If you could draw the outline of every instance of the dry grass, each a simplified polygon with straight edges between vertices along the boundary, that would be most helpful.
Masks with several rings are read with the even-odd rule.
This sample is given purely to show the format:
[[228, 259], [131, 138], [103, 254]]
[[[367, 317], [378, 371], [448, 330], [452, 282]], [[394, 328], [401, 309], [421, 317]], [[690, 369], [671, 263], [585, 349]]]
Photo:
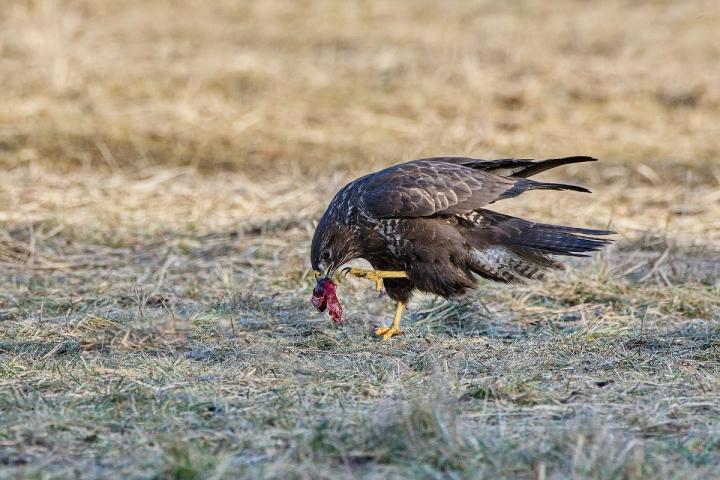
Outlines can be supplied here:
[[[193, 2], [37, 1], [0, 3], [0, 405], [0, 477], [283, 478], [707, 478], [720, 468], [720, 122], [718, 2], [402, 2]], [[593, 188], [593, 197], [536, 193], [501, 207], [529, 218], [591, 226], [611, 225], [621, 233], [616, 247], [545, 282], [514, 289], [484, 283], [476, 296], [451, 304], [424, 297], [416, 299], [403, 337], [384, 345], [367, 336], [371, 326], [393, 309], [360, 281], [348, 281], [339, 292], [351, 319], [339, 329], [311, 310], [308, 248], [314, 222], [337, 187], [367, 170], [407, 159], [438, 154], [540, 157], [591, 153], [603, 162], [558, 173]]]

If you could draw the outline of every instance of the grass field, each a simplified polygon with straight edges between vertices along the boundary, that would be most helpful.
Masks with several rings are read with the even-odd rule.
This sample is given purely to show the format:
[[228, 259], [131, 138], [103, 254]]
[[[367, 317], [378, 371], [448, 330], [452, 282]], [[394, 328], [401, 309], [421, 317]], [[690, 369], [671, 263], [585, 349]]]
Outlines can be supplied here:
[[[0, 13], [0, 478], [533, 478], [713, 478], [720, 469], [720, 202], [720, 1], [625, 1], [289, 1], [4, 1]], [[542, 221], [617, 229], [616, 245], [592, 259], [570, 263], [568, 270], [543, 282], [514, 288], [483, 282], [475, 294], [453, 304], [422, 296], [413, 300], [403, 336], [382, 344], [369, 335], [372, 326], [390, 319], [394, 306], [360, 280], [345, 280], [338, 290], [349, 320], [339, 328], [310, 306], [309, 242], [316, 222], [335, 191], [347, 181], [372, 169], [415, 158], [442, 154], [535, 158], [587, 154], [602, 160], [543, 177], [580, 183], [594, 190], [593, 196], [539, 192], [497, 206], [503, 211]]]

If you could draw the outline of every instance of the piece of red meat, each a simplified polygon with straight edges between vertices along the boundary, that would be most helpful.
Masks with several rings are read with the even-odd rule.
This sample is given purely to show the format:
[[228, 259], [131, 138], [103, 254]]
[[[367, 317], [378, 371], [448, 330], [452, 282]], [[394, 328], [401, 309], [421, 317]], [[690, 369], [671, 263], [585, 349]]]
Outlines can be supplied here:
[[321, 278], [318, 282], [313, 291], [312, 299], [311, 300], [316, 309], [321, 312], [327, 308], [330, 315], [334, 323], [338, 324], [343, 321], [343, 310], [336, 294], [336, 286], [329, 278]]

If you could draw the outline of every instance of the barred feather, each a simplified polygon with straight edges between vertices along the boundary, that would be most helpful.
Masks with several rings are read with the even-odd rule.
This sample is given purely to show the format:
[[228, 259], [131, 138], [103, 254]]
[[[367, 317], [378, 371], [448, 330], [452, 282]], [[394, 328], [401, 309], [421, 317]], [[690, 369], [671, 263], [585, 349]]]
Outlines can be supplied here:
[[563, 269], [561, 264], [541, 254], [516, 251], [504, 246], [493, 246], [485, 249], [471, 249], [470, 254], [471, 258], [470, 267], [473, 272], [484, 277], [500, 281], [512, 283], [521, 283], [527, 280], [539, 280], [543, 278], [547, 269]]

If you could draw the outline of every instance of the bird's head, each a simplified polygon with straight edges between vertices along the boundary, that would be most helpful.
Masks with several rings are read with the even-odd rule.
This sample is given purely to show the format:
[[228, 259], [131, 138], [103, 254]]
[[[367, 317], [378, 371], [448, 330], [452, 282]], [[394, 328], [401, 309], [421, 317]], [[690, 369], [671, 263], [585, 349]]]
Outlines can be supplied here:
[[311, 247], [311, 261], [312, 267], [315, 272], [316, 277], [331, 279], [336, 269], [349, 261], [358, 257], [357, 249], [358, 242], [353, 242], [353, 230], [347, 226], [328, 222], [323, 218], [316, 229], [314, 235]]

